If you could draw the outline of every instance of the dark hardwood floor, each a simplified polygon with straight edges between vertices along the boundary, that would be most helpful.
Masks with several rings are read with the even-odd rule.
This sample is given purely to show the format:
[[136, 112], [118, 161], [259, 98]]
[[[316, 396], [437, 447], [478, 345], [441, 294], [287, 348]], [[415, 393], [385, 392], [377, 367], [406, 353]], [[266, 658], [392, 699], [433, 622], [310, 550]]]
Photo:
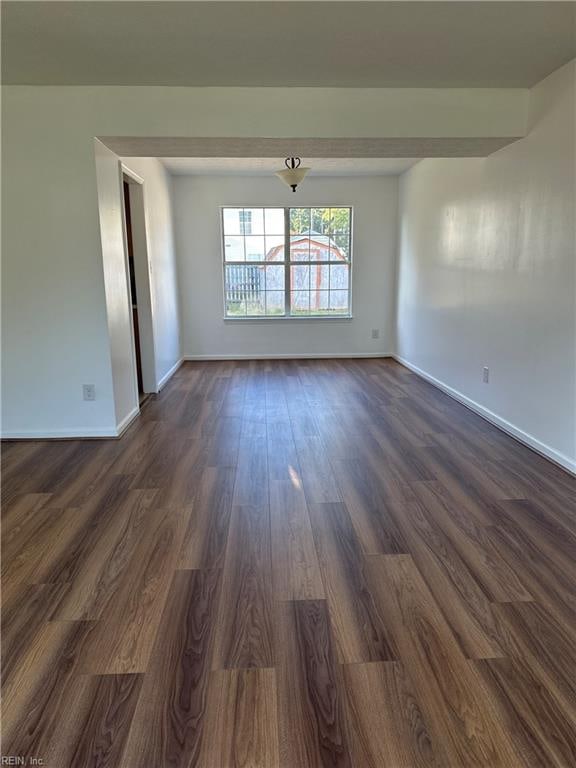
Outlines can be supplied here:
[[391, 360], [186, 363], [119, 441], [8, 442], [3, 445], [2, 574], [3, 754], [41, 759], [47, 768], [572, 768], [576, 765], [576, 480]]

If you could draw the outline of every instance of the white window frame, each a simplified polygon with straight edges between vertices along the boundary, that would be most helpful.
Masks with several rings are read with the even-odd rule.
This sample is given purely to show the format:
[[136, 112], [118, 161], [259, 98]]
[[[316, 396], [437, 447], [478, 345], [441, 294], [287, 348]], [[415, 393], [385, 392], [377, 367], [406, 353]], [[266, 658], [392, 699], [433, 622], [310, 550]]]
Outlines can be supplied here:
[[[268, 204], [229, 204], [220, 206], [220, 238], [222, 257], [223, 319], [227, 322], [314, 321], [328, 321], [332, 322], [353, 320], [353, 315], [352, 303], [353, 295], [352, 285], [353, 281], [353, 244], [354, 222], [354, 207], [348, 204], [338, 203], [287, 205], [276, 205]], [[284, 290], [284, 315], [227, 315], [226, 288], [226, 265], [268, 265], [273, 262], [259, 261], [227, 261], [225, 250], [224, 211], [228, 209], [284, 209], [284, 245], [286, 257], [284, 264], [285, 271]], [[350, 257], [346, 263], [349, 265], [348, 278], [348, 311], [340, 314], [317, 314], [291, 315], [290, 310], [290, 293], [291, 281], [290, 266], [295, 265], [310, 266], [334, 265], [338, 263], [330, 260], [314, 261], [292, 261], [290, 257], [290, 211], [294, 208], [312, 209], [317, 208], [347, 208], [350, 212], [350, 224], [348, 248]], [[240, 237], [246, 237], [245, 233], [240, 233]]]

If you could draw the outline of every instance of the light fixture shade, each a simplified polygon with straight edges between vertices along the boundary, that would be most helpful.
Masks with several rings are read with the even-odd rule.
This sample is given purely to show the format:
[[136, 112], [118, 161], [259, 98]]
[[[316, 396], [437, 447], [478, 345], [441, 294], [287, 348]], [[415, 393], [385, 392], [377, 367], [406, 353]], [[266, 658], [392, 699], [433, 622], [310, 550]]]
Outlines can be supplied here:
[[308, 167], [301, 167], [299, 158], [288, 158], [286, 161], [286, 169], [276, 172], [276, 176], [281, 180], [295, 192], [298, 184], [304, 179], [306, 175], [311, 169]]

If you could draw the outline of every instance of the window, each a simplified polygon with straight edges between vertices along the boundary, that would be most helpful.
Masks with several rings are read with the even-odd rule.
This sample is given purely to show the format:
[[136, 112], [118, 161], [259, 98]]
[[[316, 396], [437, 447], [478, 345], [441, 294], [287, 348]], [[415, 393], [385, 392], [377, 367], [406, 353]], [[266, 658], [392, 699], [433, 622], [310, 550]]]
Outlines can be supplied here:
[[243, 209], [239, 211], [240, 221], [240, 232], [245, 235], [250, 235], [252, 232], [251, 227], [252, 215], [252, 211], [249, 209]]
[[351, 242], [351, 207], [238, 208], [226, 207], [222, 209], [225, 299], [225, 315], [229, 318], [256, 317], [325, 317], [350, 316]]

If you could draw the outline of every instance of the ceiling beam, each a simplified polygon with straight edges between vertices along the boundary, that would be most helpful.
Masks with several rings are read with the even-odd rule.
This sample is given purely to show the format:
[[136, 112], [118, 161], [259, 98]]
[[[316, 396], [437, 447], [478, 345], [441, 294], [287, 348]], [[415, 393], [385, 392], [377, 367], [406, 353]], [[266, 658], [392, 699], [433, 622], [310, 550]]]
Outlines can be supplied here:
[[117, 154], [126, 157], [210, 157], [243, 158], [292, 156], [332, 158], [484, 157], [521, 138], [521, 136], [508, 137], [380, 138], [331, 138], [197, 137], [152, 137], [100, 136], [100, 141]]

